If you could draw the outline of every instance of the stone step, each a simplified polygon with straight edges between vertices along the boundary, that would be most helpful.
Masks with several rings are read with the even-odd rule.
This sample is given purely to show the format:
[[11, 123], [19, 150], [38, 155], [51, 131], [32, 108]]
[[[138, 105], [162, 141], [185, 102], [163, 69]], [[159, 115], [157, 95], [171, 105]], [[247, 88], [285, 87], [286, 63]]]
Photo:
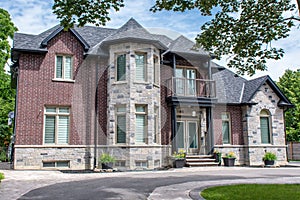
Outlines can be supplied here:
[[186, 165], [190, 167], [201, 167], [204, 166], [202, 167], [207, 166], [218, 166], [218, 163], [214, 162], [187, 162]]
[[215, 162], [216, 160], [212, 158], [201, 158], [203, 159], [195, 158], [186, 158], [186, 162]]

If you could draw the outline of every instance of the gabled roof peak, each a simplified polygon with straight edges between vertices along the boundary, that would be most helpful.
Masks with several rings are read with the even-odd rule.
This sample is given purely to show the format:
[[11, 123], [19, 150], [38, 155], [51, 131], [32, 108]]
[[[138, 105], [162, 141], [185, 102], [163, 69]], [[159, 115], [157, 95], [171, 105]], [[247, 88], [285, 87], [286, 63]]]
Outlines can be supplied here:
[[137, 22], [134, 18], [130, 18], [124, 25], [119, 28], [117, 32], [121, 32], [137, 29], [144, 29], [144, 27]]

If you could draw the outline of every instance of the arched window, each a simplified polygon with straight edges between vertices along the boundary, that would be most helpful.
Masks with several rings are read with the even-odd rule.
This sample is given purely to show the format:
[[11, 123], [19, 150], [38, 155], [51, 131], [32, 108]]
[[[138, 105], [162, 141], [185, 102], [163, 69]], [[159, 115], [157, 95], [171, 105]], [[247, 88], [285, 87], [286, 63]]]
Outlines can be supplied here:
[[271, 128], [270, 123], [271, 125], [270, 115], [269, 111], [265, 110], [262, 110], [260, 113], [260, 121], [261, 137], [261, 143], [262, 143], [266, 144], [271, 143]]

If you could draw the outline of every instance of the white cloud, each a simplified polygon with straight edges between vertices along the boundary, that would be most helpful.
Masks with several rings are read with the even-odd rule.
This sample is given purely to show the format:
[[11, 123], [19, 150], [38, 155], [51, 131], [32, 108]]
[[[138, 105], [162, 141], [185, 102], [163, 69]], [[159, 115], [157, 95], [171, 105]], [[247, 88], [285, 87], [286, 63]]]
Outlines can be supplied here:
[[[117, 28], [123, 25], [126, 21], [132, 17], [134, 18], [145, 27], [150, 27], [163, 30], [168, 33], [171, 29], [175, 33], [173, 37], [176, 37], [177, 32], [193, 40], [200, 31], [200, 27], [204, 22], [211, 18], [201, 16], [197, 10], [193, 10], [182, 13], [180, 12], [176, 13], [171, 11], [164, 11], [153, 13], [148, 10], [155, 4], [155, 0], [146, 1], [136, 0], [125, 0], [125, 7], [118, 12], [112, 12], [110, 16], [111, 17], [111, 21], [107, 23], [107, 27]], [[13, 21], [18, 28], [19, 32], [26, 33], [37, 34], [59, 23], [52, 11], [53, 0], [49, 1], [31, 0], [1, 0], [1, 7], [7, 10], [11, 15]], [[268, 71], [264, 72], [258, 72], [254, 77], [266, 74], [269, 74], [274, 80], [278, 80], [278, 77], [282, 76], [286, 68], [293, 69], [300, 68], [300, 63], [297, 61], [300, 56], [300, 38], [299, 29], [293, 29], [288, 38], [279, 41], [273, 44], [274, 46], [283, 48], [286, 52], [284, 58], [278, 61], [270, 61], [267, 63], [268, 67]], [[225, 65], [226, 63], [225, 58], [217, 63]]]

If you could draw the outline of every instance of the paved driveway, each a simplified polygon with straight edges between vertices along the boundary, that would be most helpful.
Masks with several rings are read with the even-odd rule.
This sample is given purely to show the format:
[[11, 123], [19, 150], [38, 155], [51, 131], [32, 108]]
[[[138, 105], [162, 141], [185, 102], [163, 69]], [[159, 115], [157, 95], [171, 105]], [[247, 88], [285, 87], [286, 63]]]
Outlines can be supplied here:
[[1, 184], [0, 193], [1, 191], [1, 199], [96, 199], [174, 199], [190, 199], [190, 193], [197, 194], [193, 198], [197, 198], [200, 188], [212, 185], [239, 183], [300, 183], [300, 168], [257, 168], [235, 167], [231, 168], [221, 167], [213, 167], [211, 168], [188, 168], [163, 171], [110, 173], [70, 174], [66, 174], [55, 171], [4, 171], [6, 178]]

